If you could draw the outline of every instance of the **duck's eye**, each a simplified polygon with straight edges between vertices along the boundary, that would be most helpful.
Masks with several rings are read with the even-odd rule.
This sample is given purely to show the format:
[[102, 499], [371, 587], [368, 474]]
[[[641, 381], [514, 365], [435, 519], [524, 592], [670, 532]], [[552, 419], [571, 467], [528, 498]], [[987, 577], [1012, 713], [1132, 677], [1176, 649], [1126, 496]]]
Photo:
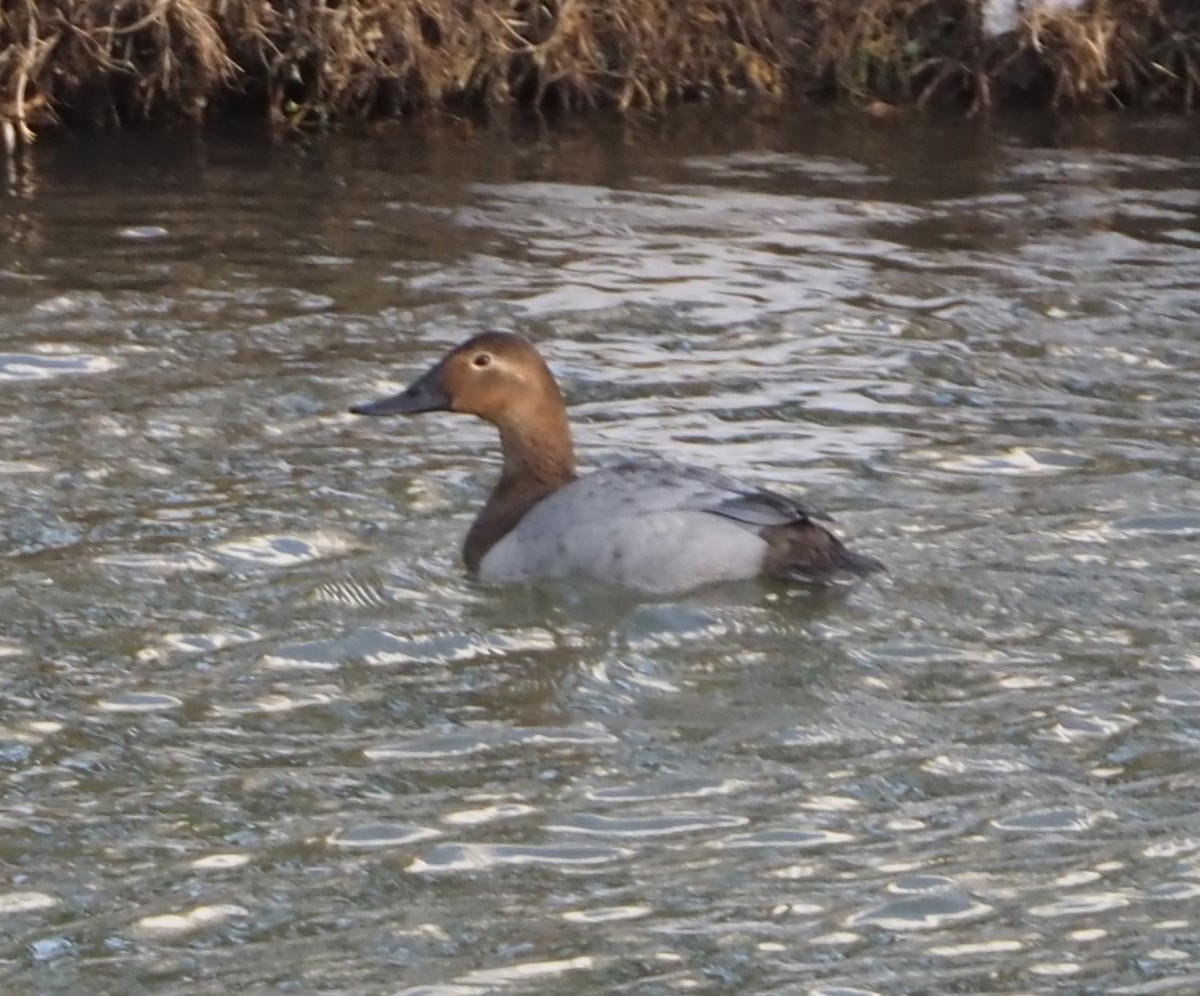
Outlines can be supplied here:
[[472, 365], [478, 368], [488, 367], [492, 361], [491, 355], [486, 353], [480, 353], [473, 358]]

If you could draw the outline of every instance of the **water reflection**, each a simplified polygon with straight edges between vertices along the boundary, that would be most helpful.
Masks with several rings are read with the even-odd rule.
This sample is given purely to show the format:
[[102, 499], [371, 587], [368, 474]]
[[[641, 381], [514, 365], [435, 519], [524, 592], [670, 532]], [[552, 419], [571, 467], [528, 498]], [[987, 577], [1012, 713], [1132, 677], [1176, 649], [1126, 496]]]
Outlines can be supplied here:
[[[1, 764], [7, 773], [0, 979], [12, 991], [244, 988], [426, 993], [699, 991], [753, 993], [1191, 991], [1197, 971], [1196, 692], [1197, 371], [1198, 151], [1190, 130], [1163, 122], [893, 128], [842, 117], [704, 113], [659, 124], [591, 122], [509, 135], [448, 124], [292, 146], [199, 135], [169, 145], [142, 135], [39, 145], [27, 195], [0, 202], [0, 555]], [[657, 603], [585, 587], [492, 588], [468, 582], [457, 563], [457, 544], [495, 469], [491, 431], [461, 420], [360, 425], [343, 413], [348, 401], [397, 384], [470, 331], [516, 327], [538, 340], [566, 386], [585, 464], [647, 450], [760, 479], [831, 507], [861, 547], [890, 563], [890, 579], [835, 596], [746, 584]]]

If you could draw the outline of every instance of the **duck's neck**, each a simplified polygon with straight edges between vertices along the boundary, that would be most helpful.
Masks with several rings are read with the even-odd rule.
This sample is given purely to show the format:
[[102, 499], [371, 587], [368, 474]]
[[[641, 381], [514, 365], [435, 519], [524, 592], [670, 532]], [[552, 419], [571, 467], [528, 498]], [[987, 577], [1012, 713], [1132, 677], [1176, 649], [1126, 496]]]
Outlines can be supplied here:
[[536, 420], [537, 432], [530, 432], [527, 423], [499, 425], [504, 463], [500, 479], [468, 532], [463, 549], [463, 558], [468, 570], [475, 575], [483, 558], [492, 547], [509, 532], [536, 503], [576, 478], [573, 448], [565, 412], [552, 412]]

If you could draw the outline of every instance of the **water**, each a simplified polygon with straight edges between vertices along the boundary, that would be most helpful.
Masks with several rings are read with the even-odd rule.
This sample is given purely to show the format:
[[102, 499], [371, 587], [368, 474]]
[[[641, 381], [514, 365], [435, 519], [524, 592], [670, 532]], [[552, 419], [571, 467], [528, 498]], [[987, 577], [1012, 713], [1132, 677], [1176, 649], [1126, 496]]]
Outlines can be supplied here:
[[[1187, 123], [1132, 119], [968, 125], [698, 111], [659, 124], [592, 121], [514, 131], [429, 126], [275, 144], [225, 136], [78, 137], [43, 142], [0, 202], [0, 758], [0, 982], [6, 992], [676, 993], [847, 994], [1192, 993], [1200, 989], [1200, 588], [1196, 539], [1200, 529], [1200, 147]], [[832, 511], [854, 546], [889, 563], [891, 575], [838, 596], [746, 583], [661, 602], [580, 586], [484, 587], [462, 576], [457, 546], [496, 469], [492, 434], [470, 419], [355, 420], [344, 408], [406, 382], [452, 343], [488, 327], [520, 330], [541, 344], [568, 393], [584, 464], [653, 449], [797, 492]]]

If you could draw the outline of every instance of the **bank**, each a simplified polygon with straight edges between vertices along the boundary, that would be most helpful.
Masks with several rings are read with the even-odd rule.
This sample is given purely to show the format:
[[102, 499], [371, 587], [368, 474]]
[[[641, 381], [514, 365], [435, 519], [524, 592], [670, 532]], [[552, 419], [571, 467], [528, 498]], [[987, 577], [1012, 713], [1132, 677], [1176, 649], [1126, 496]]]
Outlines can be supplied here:
[[273, 127], [318, 128], [339, 120], [445, 111], [458, 113], [521, 106], [549, 111], [594, 106], [649, 110], [682, 101], [738, 97], [848, 100], [884, 114], [895, 108], [946, 104], [972, 114], [1015, 103], [1059, 108], [1148, 106], [1193, 111], [1200, 79], [1200, 5], [1193, 0], [687, 0], [259, 0], [9, 0], [0, 14], [0, 125], [8, 147], [31, 141], [38, 130], [60, 124], [103, 128], [247, 114]]

